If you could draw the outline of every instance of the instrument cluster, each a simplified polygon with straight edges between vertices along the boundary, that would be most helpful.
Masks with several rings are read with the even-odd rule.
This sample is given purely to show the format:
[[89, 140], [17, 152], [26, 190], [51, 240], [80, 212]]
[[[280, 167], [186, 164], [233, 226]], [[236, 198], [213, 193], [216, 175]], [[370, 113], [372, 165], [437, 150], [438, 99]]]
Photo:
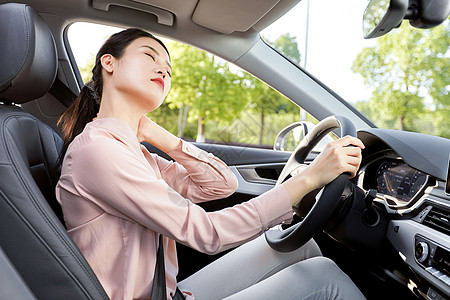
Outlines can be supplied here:
[[364, 176], [363, 187], [365, 189], [376, 189], [378, 193], [384, 195], [389, 205], [405, 205], [411, 202], [424, 188], [428, 180], [428, 175], [413, 168], [406, 164], [402, 159], [396, 158], [383, 157], [374, 161], [366, 168]]

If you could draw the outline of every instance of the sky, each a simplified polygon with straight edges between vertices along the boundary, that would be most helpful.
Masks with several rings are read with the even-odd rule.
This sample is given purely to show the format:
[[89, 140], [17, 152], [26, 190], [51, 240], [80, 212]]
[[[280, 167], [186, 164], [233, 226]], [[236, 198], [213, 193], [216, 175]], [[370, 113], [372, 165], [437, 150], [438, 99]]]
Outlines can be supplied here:
[[[343, 1], [329, 0], [303, 0], [284, 17], [267, 28], [262, 34], [272, 40], [287, 32], [296, 37], [301, 55], [301, 66], [305, 68], [305, 56], [307, 70], [349, 102], [354, 103], [360, 100], [367, 100], [370, 96], [371, 91], [364, 86], [362, 77], [358, 74], [353, 73], [350, 68], [357, 55], [363, 48], [375, 45], [376, 39], [367, 40], [363, 39], [362, 26], [362, 18], [364, 10], [368, 3], [368, 0], [347, 0]], [[78, 23], [71, 26], [69, 33], [69, 40], [78, 65], [83, 66], [97, 51], [108, 36], [122, 29], [98, 25], [93, 28], [91, 24]], [[308, 40], [306, 44], [306, 13], [309, 3], [309, 29]]]
[[[367, 100], [372, 92], [365, 87], [361, 76], [352, 72], [350, 68], [357, 55], [365, 47], [370, 47], [376, 44], [376, 39], [367, 40], [363, 39], [362, 24], [363, 13], [369, 1], [365, 0], [347, 0], [343, 1], [329, 0], [309, 0], [309, 26], [308, 43], [305, 39], [308, 0], [303, 0], [282, 19], [272, 25], [263, 33], [273, 39], [286, 32], [287, 27], [292, 36], [296, 36], [302, 58], [300, 65], [304, 67], [306, 52], [306, 69], [317, 78], [322, 81], [346, 100], [353, 103], [359, 100]], [[308, 45], [307, 53], [305, 47], [306, 43]]]
[[83, 23], [79, 22], [71, 25], [68, 32], [69, 42], [76, 61], [79, 66], [84, 66], [87, 61], [96, 54], [98, 50], [106, 39], [111, 35], [121, 30], [120, 28], [113, 27], [96, 24]]

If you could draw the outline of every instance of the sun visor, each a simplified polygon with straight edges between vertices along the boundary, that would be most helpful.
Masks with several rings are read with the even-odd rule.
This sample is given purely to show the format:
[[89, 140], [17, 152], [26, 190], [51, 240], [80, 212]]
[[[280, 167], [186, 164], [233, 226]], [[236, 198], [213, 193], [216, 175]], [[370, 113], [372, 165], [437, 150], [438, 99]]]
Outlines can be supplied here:
[[226, 34], [230, 34], [236, 31], [241, 32], [245, 32], [251, 28], [274, 8], [281, 0], [226, 0], [200, 0], [197, 5], [192, 17], [193, 22], [199, 25], [218, 32]]

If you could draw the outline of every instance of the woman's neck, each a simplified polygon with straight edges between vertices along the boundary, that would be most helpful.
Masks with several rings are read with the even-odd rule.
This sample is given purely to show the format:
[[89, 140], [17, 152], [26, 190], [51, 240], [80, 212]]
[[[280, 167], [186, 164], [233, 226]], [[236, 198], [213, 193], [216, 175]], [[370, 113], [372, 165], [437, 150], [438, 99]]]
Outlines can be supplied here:
[[107, 93], [102, 96], [101, 104], [97, 118], [116, 118], [124, 121], [128, 123], [132, 130], [137, 134], [138, 127], [140, 118], [146, 113], [142, 111], [135, 106], [131, 105], [129, 101], [118, 95], [114, 96]]

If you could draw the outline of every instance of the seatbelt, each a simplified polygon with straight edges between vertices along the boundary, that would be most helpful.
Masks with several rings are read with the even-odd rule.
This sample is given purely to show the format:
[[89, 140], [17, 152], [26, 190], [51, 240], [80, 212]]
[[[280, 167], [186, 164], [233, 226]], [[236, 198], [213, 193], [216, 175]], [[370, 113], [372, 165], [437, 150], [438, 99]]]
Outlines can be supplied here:
[[62, 104], [67, 108], [71, 105], [76, 98], [77, 96], [76, 94], [57, 78], [56, 78], [49, 92], [52, 95]]
[[155, 267], [154, 276], [151, 295], [151, 300], [167, 300], [166, 290], [165, 267], [164, 258], [163, 239], [162, 235], [159, 235], [159, 245], [157, 254], [157, 258]]

